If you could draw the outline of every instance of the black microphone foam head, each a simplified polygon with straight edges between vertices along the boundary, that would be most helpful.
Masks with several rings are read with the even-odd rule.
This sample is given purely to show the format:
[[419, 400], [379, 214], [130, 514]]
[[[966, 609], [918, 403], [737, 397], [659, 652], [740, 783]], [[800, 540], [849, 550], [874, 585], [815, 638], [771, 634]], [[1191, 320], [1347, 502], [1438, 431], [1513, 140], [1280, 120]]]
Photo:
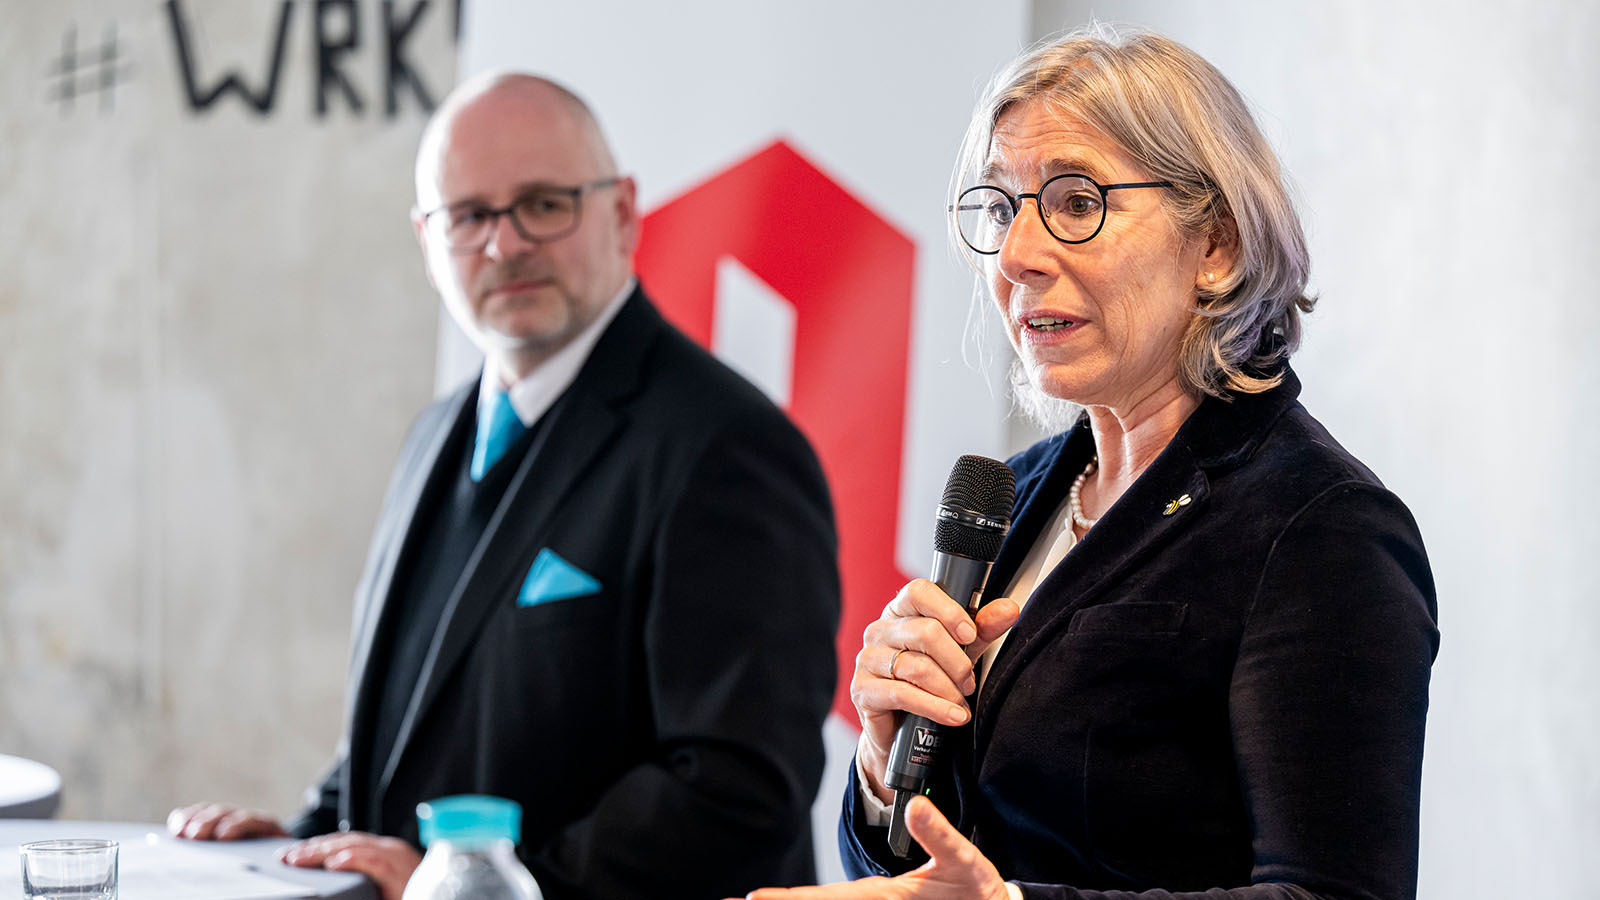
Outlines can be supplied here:
[[936, 523], [935, 550], [991, 563], [997, 557], [1001, 543], [1008, 529], [1015, 496], [1015, 474], [1005, 463], [982, 456], [964, 455], [958, 459], [949, 476], [941, 502], [941, 511]]

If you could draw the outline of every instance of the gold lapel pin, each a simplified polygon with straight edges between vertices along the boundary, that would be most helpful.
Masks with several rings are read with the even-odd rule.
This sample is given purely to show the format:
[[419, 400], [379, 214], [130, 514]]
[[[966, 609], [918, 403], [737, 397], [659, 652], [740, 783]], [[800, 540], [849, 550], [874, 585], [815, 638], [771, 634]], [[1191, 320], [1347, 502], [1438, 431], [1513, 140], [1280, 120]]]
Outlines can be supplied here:
[[1169, 502], [1164, 509], [1163, 516], [1171, 516], [1181, 507], [1189, 505], [1192, 501], [1192, 496], [1187, 493]]

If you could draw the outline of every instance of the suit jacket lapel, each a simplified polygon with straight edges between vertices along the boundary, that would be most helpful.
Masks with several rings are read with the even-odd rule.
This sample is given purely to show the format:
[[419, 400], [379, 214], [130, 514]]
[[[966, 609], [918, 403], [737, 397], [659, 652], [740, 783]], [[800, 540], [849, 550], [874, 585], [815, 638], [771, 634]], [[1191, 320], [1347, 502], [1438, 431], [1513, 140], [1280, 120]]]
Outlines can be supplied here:
[[418, 683], [380, 782], [386, 790], [421, 718], [438, 698], [445, 680], [461, 662], [495, 606], [511, 601], [517, 579], [524, 577], [538, 547], [544, 543], [567, 496], [627, 420], [621, 404], [640, 388], [643, 360], [664, 322], [637, 289], [600, 339], [572, 385], [553, 406], [507, 488], [445, 606], [442, 622], [422, 667]]
[[453, 433], [470, 419], [477, 390], [477, 380], [462, 387], [442, 405], [438, 421], [431, 433], [421, 436], [415, 456], [405, 462], [389, 508], [380, 524], [385, 533], [377, 543], [382, 548], [363, 601], [356, 632], [349, 682], [349, 695], [353, 700], [348, 711], [350, 719], [346, 730], [354, 744], [365, 742], [366, 735], [358, 733], [357, 725], [364, 721], [363, 711], [375, 698], [370, 694], [374, 686], [368, 682], [368, 667], [374, 640], [391, 598], [397, 566], [414, 529], [419, 505], [430, 482], [438, 476], [439, 458]]
[[[1282, 385], [1262, 394], [1236, 394], [1230, 399], [1205, 398], [1157, 458], [1064, 560], [1038, 585], [998, 655], [984, 683], [976, 713], [976, 746], [987, 748], [999, 707], [1029, 661], [1069, 623], [1074, 612], [1103, 598], [1177, 534], [1201, 519], [1211, 493], [1209, 470], [1232, 466], [1250, 455], [1271, 424], [1293, 405], [1301, 387], [1293, 372], [1284, 367]], [[1052, 490], [1040, 492], [1035, 505], [1045, 504], [1046, 516], [1063, 497], [1062, 478], [1069, 482], [1088, 460], [1087, 424], [1080, 424], [1071, 434], [1043, 482]], [[1025, 508], [1018, 519], [1026, 519], [1032, 531], [1022, 531], [1003, 559], [1015, 554], [1019, 563], [1044, 528], [1038, 513]]]
[[[986, 747], [999, 706], [1029, 660], [1067, 625], [1076, 610], [1105, 598], [1104, 594], [1198, 516], [1209, 495], [1209, 481], [1185, 443], [1175, 438], [1075, 548], [1037, 585], [986, 677], [977, 711], [977, 746]], [[1048, 484], [1064, 480], [1069, 484], [1088, 459], [1085, 453], [1062, 453], [1047, 477]], [[1045, 516], [1058, 507], [1065, 488], [1040, 497]], [[1023, 556], [1043, 531], [1040, 525], [1021, 549]], [[1168, 506], [1186, 495], [1190, 499], [1167, 514]]]
[[1004, 596], [1035, 542], [1049, 524], [1049, 518], [1065, 496], [1071, 483], [1093, 450], [1091, 439], [1087, 428], [1075, 428], [1051, 439], [1053, 459], [1045, 469], [1030, 480], [1017, 485], [1017, 503], [1010, 534], [992, 568], [983, 595], [985, 601]]

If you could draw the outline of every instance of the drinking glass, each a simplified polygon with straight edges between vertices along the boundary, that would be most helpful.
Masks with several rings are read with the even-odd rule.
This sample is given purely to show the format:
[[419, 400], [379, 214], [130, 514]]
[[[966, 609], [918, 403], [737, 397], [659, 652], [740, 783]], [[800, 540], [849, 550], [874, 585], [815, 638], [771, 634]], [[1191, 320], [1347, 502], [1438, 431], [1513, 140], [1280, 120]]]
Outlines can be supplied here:
[[40, 841], [21, 845], [23, 900], [116, 900], [118, 892], [118, 845], [116, 841], [84, 839], [62, 839]]

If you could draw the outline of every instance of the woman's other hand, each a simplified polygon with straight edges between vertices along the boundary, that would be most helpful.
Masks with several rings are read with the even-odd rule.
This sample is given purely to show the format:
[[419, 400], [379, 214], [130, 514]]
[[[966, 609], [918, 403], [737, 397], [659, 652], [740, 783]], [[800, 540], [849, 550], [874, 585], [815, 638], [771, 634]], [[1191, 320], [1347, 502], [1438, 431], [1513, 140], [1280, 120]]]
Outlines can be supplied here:
[[927, 797], [912, 798], [907, 814], [907, 824], [912, 836], [930, 855], [930, 860], [918, 869], [893, 878], [876, 877], [823, 886], [782, 889], [771, 888], [758, 890], [748, 895], [747, 900], [907, 900], [1005, 900], [1020, 896], [1020, 892], [1013, 894], [992, 863], [956, 830]]

